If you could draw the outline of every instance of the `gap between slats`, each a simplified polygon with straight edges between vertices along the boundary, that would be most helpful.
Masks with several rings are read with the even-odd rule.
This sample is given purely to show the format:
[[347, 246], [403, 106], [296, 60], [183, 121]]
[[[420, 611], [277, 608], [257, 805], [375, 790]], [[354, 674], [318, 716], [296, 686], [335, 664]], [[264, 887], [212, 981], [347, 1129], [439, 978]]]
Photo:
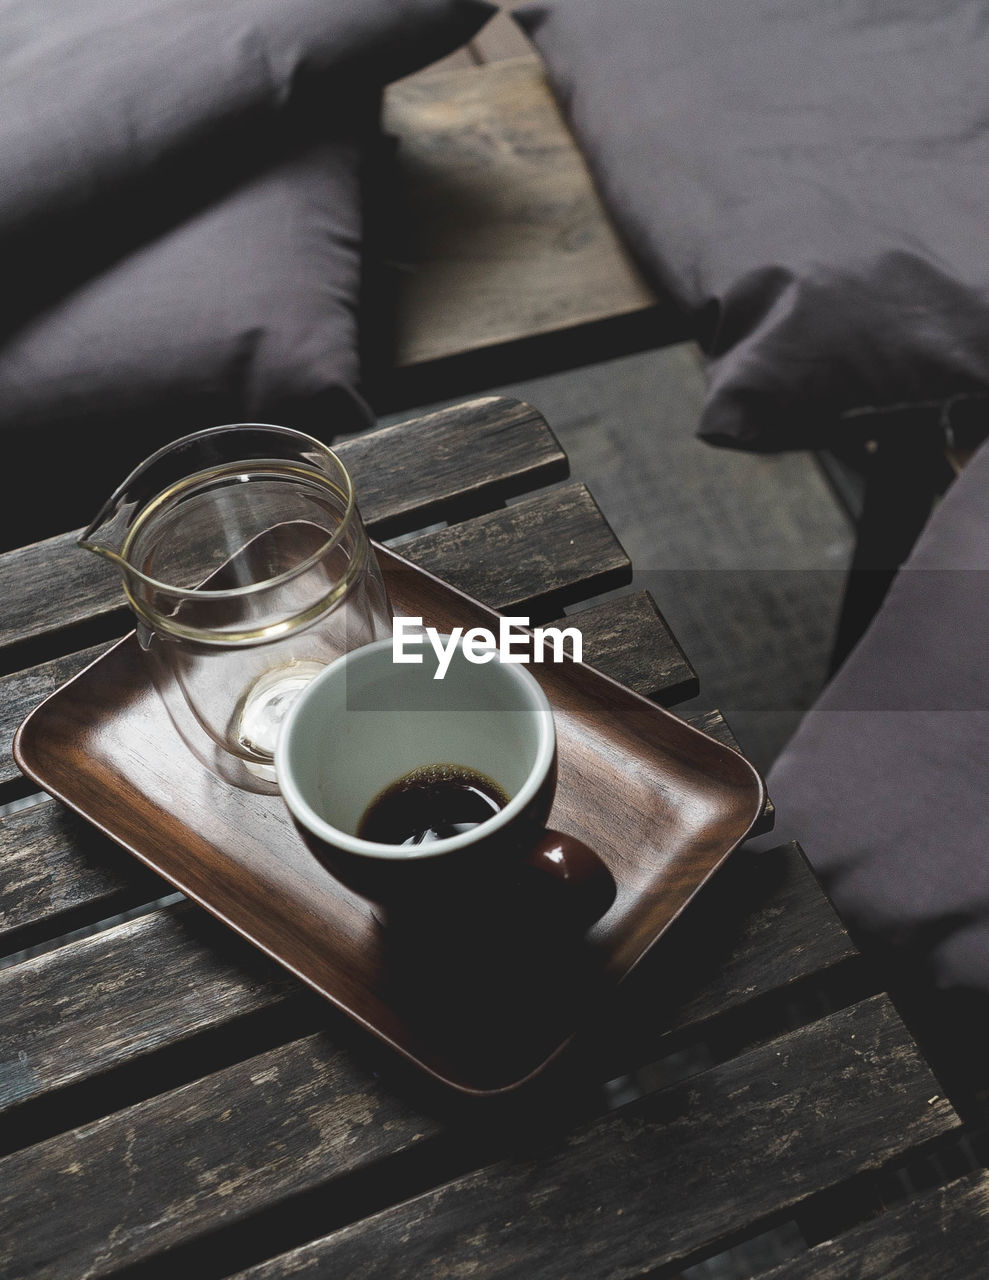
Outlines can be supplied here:
[[[429, 1272], [431, 1265], [467, 1268], [478, 1231], [486, 1249], [503, 1260], [510, 1255], [520, 1276], [554, 1275], [561, 1246], [581, 1275], [639, 1274], [673, 1278], [694, 1261], [786, 1221], [794, 1211], [802, 1212], [850, 1175], [862, 1185], [874, 1180], [877, 1168], [903, 1161], [903, 1150], [937, 1147], [951, 1140], [958, 1123], [942, 1097], [924, 1098], [933, 1081], [914, 1049], [905, 1050], [921, 1068], [912, 1088], [902, 1080], [893, 1085], [900, 1108], [910, 1093], [913, 1116], [887, 1132], [864, 1110], [859, 1127], [848, 1119], [854, 1107], [837, 1099], [844, 1091], [855, 1093], [868, 1069], [860, 1051], [871, 1052], [869, 1020], [882, 1011], [892, 1037], [877, 1054], [884, 1065], [900, 1060], [907, 1044], [887, 998], [879, 996], [776, 1041], [759, 1050], [621, 1109], [622, 1161], [609, 1160], [594, 1176], [591, 1134], [601, 1121], [569, 1139], [562, 1162], [543, 1148], [537, 1158], [545, 1194], [519, 1214], [527, 1183], [525, 1157], [513, 1152], [511, 1160], [346, 1229], [286, 1253], [240, 1276], [240, 1280], [275, 1280], [307, 1265], [357, 1276], [368, 1261], [399, 1278]], [[786, 1063], [798, 1043], [821, 1044], [838, 1028], [861, 1048], [852, 1047], [855, 1070], [840, 1067], [831, 1050], [809, 1056], [820, 1065], [822, 1109], [783, 1106], [778, 1124], [767, 1120], [777, 1083], [785, 1090]], [[703, 1111], [706, 1084], [713, 1078], [739, 1111], [737, 1119], [729, 1109], [710, 1125], [718, 1164], [705, 1159], [703, 1138], [694, 1152], [678, 1151], [675, 1098], [686, 1100], [691, 1114]], [[765, 1179], [748, 1182], [745, 1170], [756, 1145], [760, 1167], [768, 1160], [779, 1164], [773, 1203], [765, 1199]], [[657, 1207], [672, 1198], [684, 1209], [694, 1193], [703, 1209], [694, 1210], [690, 1229]], [[742, 1077], [756, 1062], [754, 1093], [767, 1113], [751, 1113]], [[665, 1134], [660, 1127], [650, 1150], [639, 1138], [654, 1116], [669, 1122]], [[417, 1220], [429, 1221], [421, 1252], [409, 1244]], [[800, 1144], [791, 1143], [787, 1125], [804, 1118]], [[824, 1144], [816, 1155], [806, 1149], [818, 1127]], [[617, 1202], [621, 1205], [611, 1228], [603, 1213]], [[666, 1236], [673, 1222], [679, 1224], [679, 1239]], [[848, 1167], [826, 1171], [836, 1157]], [[726, 1163], [720, 1143], [735, 1156]], [[864, 1136], [871, 1123], [878, 1131]]]
[[[317, 1026], [331, 1027], [334, 1039], [376, 1062], [375, 1069], [420, 1091], [434, 1089], [420, 1074], [243, 942], [190, 904], [159, 912], [0, 974], [0, 1003], [14, 1001], [7, 1014], [12, 1059], [7, 1068], [4, 1140], [10, 1150], [100, 1115], [110, 1098], [115, 1108], [193, 1078], [201, 1065], [238, 1062], [257, 1050], [251, 1022], [256, 1018], [261, 1041], [273, 1020], [289, 1040]], [[810, 1020], [822, 1011], [808, 993], [825, 988], [829, 1005], [858, 998], [866, 988], [854, 969], [843, 973], [855, 952], [794, 846], [723, 871], [736, 882], [729, 897], [744, 920], [738, 937], [725, 923], [724, 898], [702, 893], [617, 994], [613, 1005], [560, 1062], [560, 1075], [548, 1072], [538, 1088], [590, 1087], [706, 1038], [722, 1057], [791, 1025], [798, 1007]], [[782, 917], [788, 926], [768, 981], [751, 960], [762, 948], [761, 935]], [[58, 991], [66, 1008], [45, 1035], [45, 1003], [34, 1013], [22, 1003], [21, 986], [27, 992]], [[667, 971], [695, 974], [703, 994], [683, 1000], [662, 976]], [[100, 1009], [111, 997], [90, 995], [103, 982], [128, 993], [112, 1012]], [[61, 1048], [71, 1036], [77, 1054], [67, 1068]], [[719, 976], [709, 993], [704, 964]], [[189, 1006], [181, 993], [195, 988], [197, 1001]], [[158, 1026], [167, 1025], [170, 1039], [161, 1041]], [[114, 1025], [111, 1039], [101, 1029]], [[609, 1046], [603, 1058], [596, 1045]]]
[[[520, 1249], [521, 1274], [544, 1274], [525, 1262], [542, 1258], [541, 1237], [512, 1224], [531, 1160], [550, 1168], [548, 1213], [555, 1226], [546, 1237], [553, 1248], [573, 1192], [602, 1186], [596, 1164], [620, 1136], [629, 1147], [622, 1165], [608, 1164], [608, 1196], [626, 1215], [610, 1244], [656, 1262], [658, 1276], [782, 1219], [839, 1183], [890, 1165], [953, 1134], [958, 1122], [946, 1101], [926, 1102], [934, 1082], [885, 997], [880, 996], [814, 1022], [757, 1049], [595, 1119], [587, 1110], [517, 1114], [514, 1127], [505, 1113], [473, 1130], [463, 1119], [455, 1127], [408, 1111], [387, 1083], [366, 1093], [357, 1081], [338, 1082], [328, 1067], [326, 1107], [339, 1104], [341, 1122], [354, 1113], [349, 1091], [356, 1088], [368, 1107], [384, 1107], [398, 1157], [409, 1162], [390, 1188], [391, 1207], [349, 1198], [360, 1219], [338, 1231], [335, 1204], [348, 1205], [348, 1191], [318, 1154], [303, 1166], [276, 1160], [265, 1165], [270, 1186], [234, 1181], [223, 1201], [210, 1200], [211, 1181], [197, 1178], [209, 1207], [184, 1199], [180, 1235], [167, 1214], [149, 1237], [134, 1202], [126, 1231], [113, 1241], [104, 1261], [117, 1275], [146, 1280], [185, 1269], [206, 1279], [278, 1252], [286, 1255], [254, 1273], [251, 1280], [286, 1275], [305, 1258], [290, 1252], [297, 1247], [322, 1255], [324, 1272], [354, 1275], [363, 1259], [397, 1262], [393, 1244], [422, 1214], [432, 1223], [425, 1244], [438, 1233], [446, 1259], [455, 1261], [471, 1230], [482, 1221], [508, 1232], [509, 1247]], [[123, 1113], [94, 1129], [11, 1158], [1, 1171], [12, 1189], [48, 1184], [43, 1171], [83, 1157], [96, 1138], [106, 1159], [138, 1125], [137, 1114]], [[669, 1180], [675, 1168], [689, 1182], [705, 1175], [712, 1147], [724, 1139], [735, 1153], [735, 1160], [718, 1163], [711, 1211], [682, 1212], [677, 1239], [665, 1239], [665, 1218], [642, 1193], [642, 1180], [684, 1200], [684, 1191]], [[156, 1100], [140, 1113], [144, 1133], [161, 1135], [169, 1150], [183, 1152], [170, 1110], [189, 1106], [185, 1093]], [[163, 1173], [172, 1194], [184, 1194], [161, 1164], [167, 1153], [141, 1148], [136, 1168]], [[800, 1112], [802, 1142], [794, 1145], [773, 1118], [778, 1088], [782, 1118]], [[779, 1164], [779, 1176], [750, 1185], [744, 1171], [746, 1160]], [[97, 1233], [101, 1252], [108, 1242], [100, 1223], [70, 1223], [68, 1212], [51, 1230]], [[378, 1147], [366, 1169], [365, 1196], [380, 1168], [389, 1181], [388, 1155]], [[82, 1239], [75, 1254], [62, 1259], [62, 1275], [86, 1264], [91, 1244]], [[695, 1122], [711, 1101], [733, 1133]], [[431, 1274], [429, 1257], [399, 1266], [395, 1275]], [[819, 1114], [805, 1088], [818, 1080], [822, 1095], [835, 1094]], [[223, 1079], [212, 1078], [213, 1108], [224, 1106]], [[159, 1249], [194, 1232], [205, 1234], [169, 1253]], [[229, 1082], [244, 1102], [240, 1071]], [[307, 1247], [306, 1240], [328, 1228], [334, 1233]], [[886, 1107], [896, 1110], [900, 1123], [886, 1126]], [[288, 1047], [289, 1057], [310, 1052], [306, 1046]], [[204, 1113], [203, 1133], [219, 1132]], [[117, 1273], [116, 1265], [133, 1258], [143, 1259]], [[346, 1177], [363, 1176], [350, 1160]], [[733, 1108], [722, 1109], [726, 1094], [734, 1099]], [[821, 1063], [819, 1079], [808, 1067]], [[254, 1078], [266, 1079], [259, 1063]]]
[[[402, 545], [402, 554], [496, 609], [526, 609], [538, 623], [553, 617], [565, 607], [599, 591], [628, 584], [632, 566], [584, 485], [568, 484], [482, 516], [419, 537]], [[45, 696], [99, 655], [107, 645], [97, 647], [1, 677], [4, 711], [0, 734], [0, 802], [13, 799], [33, 788], [21, 778], [9, 752], [17, 723]], [[541, 533], [543, 554], [533, 558], [527, 552], [534, 527]]]
[[[138, 863], [69, 810], [44, 799], [37, 809], [0, 817], [0, 954], [32, 947], [81, 926], [92, 925], [119, 910], [130, 910], [168, 891], [162, 882], [142, 871]], [[574, 622], [586, 628], [585, 650], [588, 661], [642, 693], [666, 704], [696, 693], [697, 679], [648, 593], [641, 592], [580, 610], [555, 621], [562, 626]], [[13, 734], [13, 721], [101, 649], [17, 676], [0, 678], [0, 684], [17, 685], [8, 701], [15, 707], [6, 732]], [[722, 733], [720, 723], [711, 722], [705, 726], [731, 746], [733, 740]], [[73, 855], [77, 846], [85, 857]], [[24, 788], [34, 785], [20, 778]]]
[[[339, 442], [334, 448], [353, 475], [362, 514], [374, 538], [391, 538], [448, 518], [458, 520], [491, 511], [507, 500], [566, 479], [570, 464], [545, 419], [533, 407], [511, 398], [487, 396]], [[68, 649], [84, 647], [128, 630], [117, 574], [108, 564], [75, 547], [76, 531], [0, 555], [0, 594], [6, 603], [0, 633], [3, 670], [11, 671], [51, 658]], [[50, 586], [54, 579], [60, 586], [54, 598]]]
[[[35, 805], [0, 817], [0, 870], [4, 875], [0, 891], [0, 969], [47, 951], [119, 921], [119, 913], [152, 910], [171, 888], [82, 818], [44, 795]], [[719, 713], [712, 712], [689, 721], [729, 747], [738, 749], [732, 734]], [[758, 830], [771, 828], [771, 814], [764, 814]]]

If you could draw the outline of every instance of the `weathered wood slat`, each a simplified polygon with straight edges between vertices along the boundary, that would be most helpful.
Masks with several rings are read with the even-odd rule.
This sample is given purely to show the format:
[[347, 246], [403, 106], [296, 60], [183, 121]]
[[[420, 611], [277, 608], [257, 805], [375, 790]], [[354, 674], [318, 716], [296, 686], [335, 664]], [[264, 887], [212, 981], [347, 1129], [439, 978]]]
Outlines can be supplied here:
[[5, 605], [0, 626], [0, 651], [43, 635], [123, 607], [124, 602], [118, 575], [107, 562], [79, 549], [75, 544], [77, 532], [65, 534], [0, 555], [0, 595]]
[[352, 1280], [450, 1275], [548, 1280], [560, 1276], [560, 1258], [566, 1257], [568, 1274], [589, 1278], [640, 1275], [690, 1256], [856, 1173], [883, 1165], [911, 1147], [951, 1129], [958, 1122], [946, 1100], [927, 1103], [937, 1086], [886, 997], [876, 997], [644, 1099], [559, 1140], [545, 1138], [533, 1155], [519, 1153], [243, 1273], [242, 1280], [270, 1280], [291, 1275], [340, 1275]]
[[[135, 1063], [167, 1044], [218, 1029], [242, 1015], [273, 1007], [300, 986], [192, 905], [182, 904], [150, 913], [105, 932], [0, 972], [0, 1025], [4, 1025], [12, 1074], [0, 1083], [0, 1112], [124, 1065]], [[689, 968], [678, 974], [677, 984], [662, 980], [669, 1001], [649, 1017], [656, 1034], [679, 1030], [841, 962], [850, 955], [850, 943], [842, 930], [835, 928], [833, 912], [801, 858], [792, 850], [772, 855], [736, 894], [703, 904], [720, 892], [716, 879], [696, 906], [719, 917], [722, 938], [709, 949], [707, 964], [717, 955], [717, 973], [714, 977], [698, 963], [697, 978]], [[764, 964], [766, 937], [774, 936], [775, 963]], [[742, 866], [732, 880], [748, 879]], [[710, 993], [699, 988], [711, 981]]]
[[[504, 1137], [513, 1154], [251, 1271], [254, 1279], [300, 1273], [358, 1277], [460, 1275], [527, 1277], [556, 1276], [563, 1249], [575, 1274], [591, 1277], [666, 1263], [955, 1127], [957, 1120], [948, 1102], [927, 1103], [937, 1087], [888, 1000], [882, 996], [837, 1014], [569, 1133]], [[334, 1183], [440, 1133], [439, 1122], [416, 1111], [331, 1050], [318, 1034], [275, 1050], [7, 1158], [0, 1165], [0, 1253], [27, 1273], [38, 1267], [48, 1276], [102, 1275], [274, 1207], [307, 1190], [323, 1187], [321, 1220], [333, 1213]], [[439, 1167], [432, 1159], [423, 1163], [423, 1178]]]
[[504, 397], [484, 397], [346, 440], [333, 447], [352, 474], [362, 515], [374, 536], [383, 540], [443, 519], [463, 519], [569, 475], [569, 462], [544, 417], [527, 403]]
[[0, 947], [7, 949], [29, 929], [45, 922], [51, 933], [73, 927], [73, 920], [98, 920], [162, 896], [172, 889], [88, 822], [58, 802], [46, 797], [31, 807], [0, 818]]
[[[482, 517], [416, 538], [402, 545], [402, 554], [494, 608], [508, 609], [537, 606], [545, 612], [628, 581], [631, 575], [630, 563], [584, 485], [567, 485]], [[73, 657], [58, 659], [5, 678], [0, 743], [0, 784], [19, 776], [9, 754], [14, 731], [20, 720], [38, 701], [102, 650], [99, 645]], [[530, 548], [533, 531], [538, 531], [540, 554], [532, 554]]]
[[528, 498], [499, 511], [403, 542], [400, 549], [404, 556], [476, 598], [499, 609], [539, 612], [542, 617], [572, 602], [626, 583], [631, 579], [631, 564], [584, 484], [575, 483]]
[[[798, 846], [792, 842], [761, 854], [739, 849], [721, 871], [722, 883], [712, 893], [700, 896], [676, 937], [671, 933], [669, 941], [684, 956], [692, 953], [691, 970], [695, 975], [705, 962], [701, 952], [715, 950], [724, 958], [717, 960], [709, 954], [706, 962], [713, 971], [706, 982], [678, 1004], [678, 1021], [694, 1024], [726, 1008], [738, 1006], [758, 990], [783, 990], [798, 976], [822, 974], [835, 965], [858, 956], [857, 949], [825, 896]], [[752, 911], [739, 910], [740, 902], [751, 901]], [[662, 962], [669, 972], [672, 956]], [[725, 942], [726, 935], [733, 938], [730, 947]]]
[[43, 1274], [50, 1278], [96, 1277], [237, 1220], [307, 1188], [341, 1178], [385, 1155], [396, 1155], [437, 1130], [437, 1124], [376, 1085], [369, 1075], [315, 1034], [0, 1161], [0, 1272], [7, 1275]]
[[583, 637], [584, 661], [645, 696], [654, 697], [666, 707], [696, 695], [699, 686], [696, 674], [649, 592], [639, 591], [624, 597], [575, 611], [554, 623], [559, 626], [575, 625], [580, 628]]
[[[165, 886], [129, 855], [61, 805], [47, 799], [31, 809], [0, 820], [0, 944], [12, 934], [50, 920], [53, 931], [64, 916], [85, 912], [91, 921], [158, 896]], [[696, 693], [696, 677], [647, 592], [611, 600], [557, 620], [560, 625], [575, 623], [583, 629], [586, 660], [646, 696], [656, 696], [665, 704]], [[36, 680], [30, 687], [38, 692]]]
[[0, 786], [22, 779], [11, 754], [14, 734], [23, 717], [53, 691], [93, 661], [110, 646], [106, 643], [0, 678]]
[[[353, 475], [362, 513], [373, 535], [383, 539], [448, 517], [480, 512], [533, 488], [566, 477], [569, 464], [544, 418], [528, 405], [503, 397], [487, 397], [344, 441], [334, 447]], [[75, 547], [75, 531], [0, 556], [0, 597], [5, 602], [0, 625], [0, 650], [105, 615], [124, 607], [117, 573], [100, 559]]]
[[960, 1179], [915, 1198], [834, 1239], [814, 1247], [805, 1254], [767, 1273], [762, 1280], [919, 1280], [923, 1277], [948, 1277], [952, 1280], [984, 1280], [989, 1266], [989, 1174], [979, 1173]]
[[0, 1083], [0, 1112], [148, 1054], [277, 1003], [301, 989], [296, 979], [192, 904], [182, 903], [137, 918], [0, 971], [0, 1017], [7, 1052]]
[[620, 988], [600, 1022], [576, 1049], [596, 1064], [592, 1069], [597, 1078], [612, 1078], [660, 1058], [670, 1037], [680, 1038], [685, 1027], [694, 1036], [712, 1019], [747, 1007], [764, 995], [780, 996], [797, 983], [806, 979], [825, 980], [830, 972], [857, 959], [858, 952], [808, 866], [799, 846], [792, 842], [760, 854], [740, 848]]
[[470, 50], [479, 63], [488, 63], [507, 58], [532, 57], [535, 51], [531, 42], [507, 11], [516, 5], [503, 3], [501, 12], [496, 14], [486, 23], [469, 43]]
[[413, 366], [526, 337], [653, 310], [656, 300], [640, 279], [603, 210], [583, 160], [560, 115], [536, 56], [493, 63], [462, 72], [414, 77], [390, 87], [385, 96], [384, 127], [398, 139], [405, 205], [400, 223], [408, 238], [391, 249], [403, 266], [397, 321], [397, 365]]

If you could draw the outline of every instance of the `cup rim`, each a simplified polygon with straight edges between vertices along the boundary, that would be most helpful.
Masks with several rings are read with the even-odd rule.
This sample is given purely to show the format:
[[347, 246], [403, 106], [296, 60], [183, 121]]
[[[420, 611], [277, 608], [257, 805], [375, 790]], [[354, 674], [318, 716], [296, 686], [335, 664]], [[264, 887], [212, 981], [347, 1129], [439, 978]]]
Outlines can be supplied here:
[[392, 648], [392, 638], [385, 638], [354, 649], [334, 660], [299, 693], [285, 719], [276, 743], [274, 764], [277, 787], [292, 816], [310, 832], [331, 846], [351, 854], [388, 861], [426, 860], [467, 848], [510, 824], [534, 798], [545, 781], [555, 756], [556, 738], [552, 709], [540, 684], [524, 664], [494, 662], [523, 692], [531, 710], [538, 713], [539, 739], [533, 764], [522, 786], [502, 809], [470, 831], [421, 846], [410, 847], [365, 840], [336, 828], [320, 815], [303, 796], [288, 766], [289, 743], [303, 708], [321, 685], [332, 681], [348, 662], [374, 660], [379, 652]]

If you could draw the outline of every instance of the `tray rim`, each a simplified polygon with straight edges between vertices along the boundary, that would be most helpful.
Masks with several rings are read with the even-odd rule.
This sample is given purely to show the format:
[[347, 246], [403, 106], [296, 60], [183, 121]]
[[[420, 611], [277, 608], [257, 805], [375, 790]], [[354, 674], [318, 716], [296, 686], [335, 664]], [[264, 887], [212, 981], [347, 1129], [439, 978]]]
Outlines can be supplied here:
[[[501, 1096], [522, 1088], [540, 1074], [571, 1044], [588, 1019], [583, 1019], [529, 1071], [506, 1084], [492, 1087], [473, 1086], [440, 1071], [379, 1027], [248, 930], [196, 890], [188, 888], [174, 872], [164, 870], [155, 859], [109, 828], [84, 805], [47, 781], [44, 772], [33, 767], [23, 746], [32, 720], [42, 715], [48, 704], [135, 638], [134, 628], [52, 690], [20, 720], [12, 742], [12, 757], [20, 770], [48, 794], [65, 805], [157, 875], [327, 1001], [339, 1011], [427, 1075], [456, 1092], [480, 1099]], [[736, 769], [740, 764], [754, 786], [752, 815], [744, 831], [720, 853], [703, 875], [696, 879], [684, 900], [657, 928], [650, 939], [621, 974], [615, 985], [623, 984], [735, 850], [749, 837], [765, 806], [767, 794], [764, 778], [748, 758], [692, 725], [663, 706], [588, 663], [577, 663], [590, 677], [646, 708], [649, 714], [675, 723], [679, 732], [698, 737], [717, 754], [728, 753]], [[503, 614], [374, 539], [370, 542], [376, 554], [395, 562], [395, 568], [427, 579], [435, 586], [496, 621]], [[183, 819], [176, 819], [183, 829], [194, 831]]]

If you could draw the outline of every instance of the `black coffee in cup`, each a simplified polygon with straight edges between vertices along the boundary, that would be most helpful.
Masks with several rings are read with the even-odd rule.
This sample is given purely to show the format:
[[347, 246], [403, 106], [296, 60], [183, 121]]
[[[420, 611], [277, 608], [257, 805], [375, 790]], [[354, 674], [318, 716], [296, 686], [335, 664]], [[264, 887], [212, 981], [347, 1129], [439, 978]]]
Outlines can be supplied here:
[[359, 838], [378, 843], [406, 846], [417, 846], [463, 834], [497, 814], [508, 802], [509, 798], [498, 784], [479, 772], [468, 767], [444, 763], [437, 763], [419, 767], [384, 788], [371, 802], [361, 819], [356, 833]]

